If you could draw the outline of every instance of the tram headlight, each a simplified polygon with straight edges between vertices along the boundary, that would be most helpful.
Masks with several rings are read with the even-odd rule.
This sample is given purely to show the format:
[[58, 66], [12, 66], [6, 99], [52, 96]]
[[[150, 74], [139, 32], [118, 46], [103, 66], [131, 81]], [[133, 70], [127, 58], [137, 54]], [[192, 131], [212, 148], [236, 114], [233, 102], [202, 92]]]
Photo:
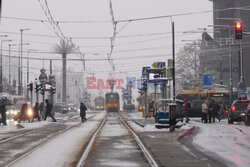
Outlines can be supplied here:
[[15, 111], [13, 113], [15, 117], [17, 115], [17, 111]]
[[33, 111], [30, 109], [29, 108], [27, 113], [29, 116], [33, 115]]

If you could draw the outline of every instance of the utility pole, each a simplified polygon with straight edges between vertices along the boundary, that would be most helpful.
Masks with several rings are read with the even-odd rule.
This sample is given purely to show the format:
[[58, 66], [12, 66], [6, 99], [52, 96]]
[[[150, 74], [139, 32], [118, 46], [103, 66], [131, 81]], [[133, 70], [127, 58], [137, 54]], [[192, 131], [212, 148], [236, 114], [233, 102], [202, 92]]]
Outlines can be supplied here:
[[52, 75], [52, 60], [50, 60], [50, 75]]
[[3, 64], [2, 53], [3, 55], [2, 48], [3, 42], [10, 42], [13, 40], [1, 40], [1, 55], [0, 62], [1, 60], [0, 69], [0, 93], [4, 92], [3, 91], [3, 81], [2, 83], [3, 79], [3, 67], [2, 69]]
[[23, 68], [22, 70], [23, 64], [23, 31], [30, 30], [28, 29], [20, 29], [21, 35], [21, 49], [20, 47], [21, 51], [20, 49], [21, 62], [21, 66], [20, 73], [21, 73], [20, 78], [20, 82], [21, 80], [20, 85], [20, 94], [23, 94]]
[[243, 70], [243, 53], [242, 44], [242, 40], [240, 40], [240, 82], [243, 82], [244, 81]]
[[175, 81], [175, 30], [174, 23], [172, 20], [172, 49], [173, 63], [173, 99], [174, 101], [176, 97], [175, 92], [175, 88], [176, 90], [175, 86], [176, 88]]

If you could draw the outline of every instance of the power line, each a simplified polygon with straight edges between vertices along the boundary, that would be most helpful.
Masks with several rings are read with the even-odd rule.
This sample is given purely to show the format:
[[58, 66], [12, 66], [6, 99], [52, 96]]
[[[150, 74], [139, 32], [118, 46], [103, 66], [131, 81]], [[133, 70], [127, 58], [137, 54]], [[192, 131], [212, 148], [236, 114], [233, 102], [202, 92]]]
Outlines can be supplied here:
[[[124, 22], [137, 21], [148, 20], [165, 18], [174, 17], [184, 16], [191, 15], [203, 14], [205, 13], [218, 12], [231, 10], [238, 9], [246, 9], [250, 7], [250, 6], [241, 6], [243, 7], [235, 8], [227, 8], [215, 10], [200, 11], [196, 12], [191, 12], [174, 14], [158, 16], [145, 17], [141, 18], [127, 19], [121, 20], [117, 20], [117, 22]], [[75, 23], [73, 24], [80, 23], [112, 23], [112, 21], [106, 20], [53, 20], [58, 24], [63, 23], [61, 24], [71, 23], [69, 24]], [[1, 16], [2, 19], [6, 19], [17, 20], [25, 21], [42, 22], [52, 22], [49, 20], [39, 19], [29, 18], [15, 17], [5, 16]]]

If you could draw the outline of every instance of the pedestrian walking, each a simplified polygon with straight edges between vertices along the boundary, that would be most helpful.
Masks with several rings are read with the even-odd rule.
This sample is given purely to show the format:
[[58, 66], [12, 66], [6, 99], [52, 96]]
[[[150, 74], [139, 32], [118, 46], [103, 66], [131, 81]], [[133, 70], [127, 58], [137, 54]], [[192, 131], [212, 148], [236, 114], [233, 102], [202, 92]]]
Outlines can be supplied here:
[[32, 121], [33, 122], [35, 118], [37, 118], [39, 122], [40, 120], [39, 108], [39, 104], [40, 103], [36, 102], [34, 107], [33, 108], [34, 113]]
[[214, 102], [213, 104], [212, 117], [213, 122], [215, 122], [215, 118], [217, 118], [219, 121], [219, 123], [221, 119], [220, 118], [219, 113], [220, 107], [218, 103]]
[[186, 121], [186, 123], [188, 123], [190, 119], [189, 120], [188, 114], [189, 110], [190, 112], [191, 106], [189, 102], [188, 102], [187, 98], [184, 98], [183, 110], [184, 110]]
[[208, 113], [208, 102], [209, 101], [205, 100], [201, 107], [202, 109], [202, 117], [201, 121], [203, 122], [204, 120], [204, 123], [207, 123], [208, 119], [207, 121]]
[[80, 116], [82, 120], [82, 122], [86, 121], [87, 120], [86, 117], [86, 112], [87, 108], [83, 102], [81, 102], [80, 107]]
[[39, 110], [41, 119], [44, 119], [45, 117], [45, 109], [44, 104], [42, 101], [39, 106]]
[[49, 102], [47, 98], [45, 101], [46, 105], [46, 112], [44, 120], [46, 121], [48, 115], [49, 116], [54, 120], [52, 121], [56, 122], [56, 119], [52, 116], [51, 112], [53, 107]]
[[21, 123], [21, 120], [22, 122], [25, 118], [25, 113], [28, 109], [28, 104], [26, 103], [24, 103], [21, 108], [20, 113], [19, 123]]

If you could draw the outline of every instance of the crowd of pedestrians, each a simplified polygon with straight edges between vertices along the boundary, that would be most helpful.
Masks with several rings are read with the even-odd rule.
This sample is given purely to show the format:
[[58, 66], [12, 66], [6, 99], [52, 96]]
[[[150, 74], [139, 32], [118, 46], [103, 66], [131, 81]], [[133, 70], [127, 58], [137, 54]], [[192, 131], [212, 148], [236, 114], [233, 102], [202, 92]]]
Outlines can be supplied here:
[[201, 107], [202, 109], [202, 116], [201, 121], [205, 123], [214, 123], [216, 118], [217, 118], [220, 123], [221, 119], [221, 110], [222, 112], [224, 107], [223, 103], [220, 103], [220, 104], [216, 102], [212, 99], [209, 99], [205, 100]]

